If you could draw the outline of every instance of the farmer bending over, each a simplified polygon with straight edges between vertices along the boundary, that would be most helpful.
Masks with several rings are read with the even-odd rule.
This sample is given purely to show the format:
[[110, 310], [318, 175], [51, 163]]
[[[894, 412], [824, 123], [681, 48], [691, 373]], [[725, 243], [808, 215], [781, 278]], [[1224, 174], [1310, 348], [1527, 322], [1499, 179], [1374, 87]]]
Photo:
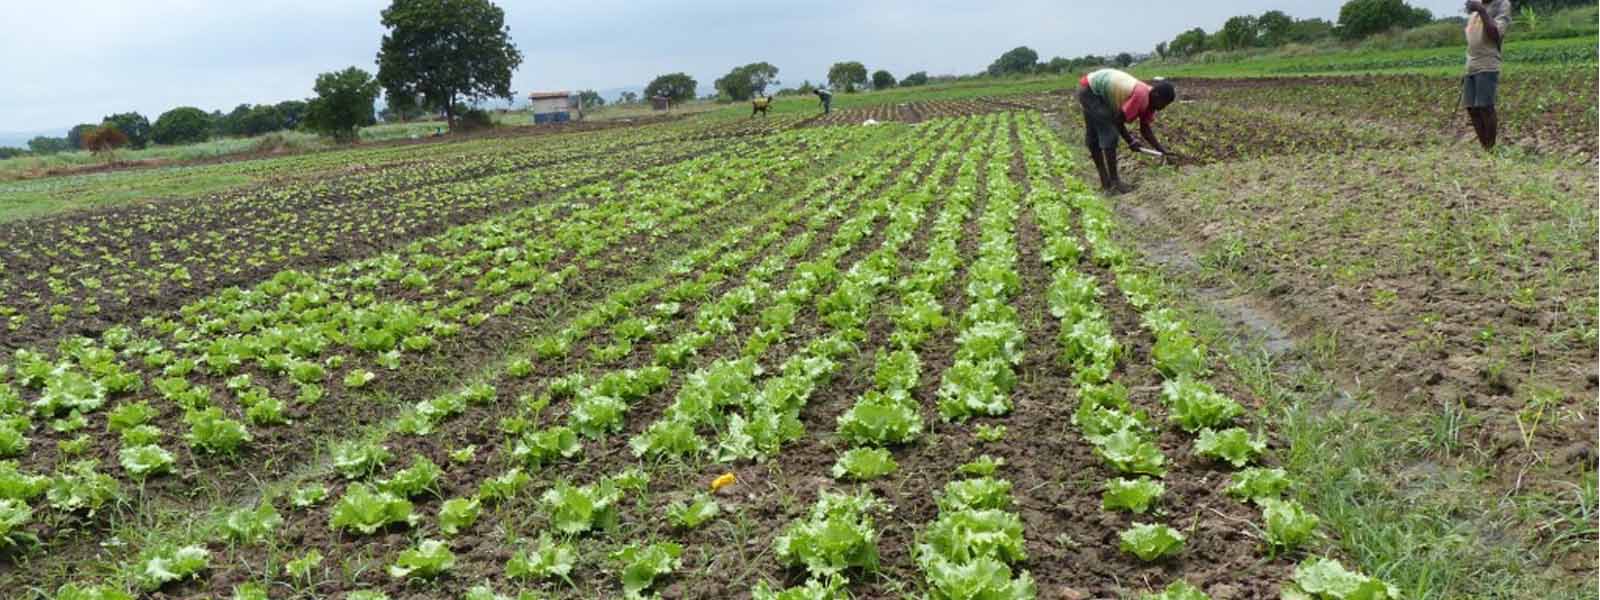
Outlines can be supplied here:
[[1155, 137], [1150, 127], [1156, 111], [1162, 110], [1175, 100], [1175, 90], [1170, 82], [1158, 80], [1153, 84], [1147, 84], [1120, 70], [1106, 68], [1089, 73], [1080, 80], [1078, 96], [1085, 117], [1086, 143], [1096, 166], [1103, 191], [1114, 194], [1127, 192], [1131, 189], [1121, 181], [1118, 174], [1117, 155], [1118, 136], [1125, 140], [1132, 151], [1140, 151], [1142, 146], [1127, 130], [1125, 123], [1138, 119], [1142, 136], [1155, 150], [1164, 154], [1168, 153]]
[[831, 109], [831, 103], [832, 93], [824, 89], [818, 88], [813, 91], [820, 99], [824, 114], [828, 114]]
[[761, 96], [752, 99], [753, 108], [752, 117], [759, 113], [764, 117], [767, 115], [772, 98], [769, 96]]
[[1469, 16], [1465, 31], [1467, 46], [1467, 73], [1463, 80], [1462, 102], [1465, 106], [1478, 139], [1485, 150], [1492, 150], [1496, 143], [1497, 131], [1497, 117], [1495, 107], [1504, 33], [1510, 24], [1510, 0], [1469, 0], [1465, 6]]

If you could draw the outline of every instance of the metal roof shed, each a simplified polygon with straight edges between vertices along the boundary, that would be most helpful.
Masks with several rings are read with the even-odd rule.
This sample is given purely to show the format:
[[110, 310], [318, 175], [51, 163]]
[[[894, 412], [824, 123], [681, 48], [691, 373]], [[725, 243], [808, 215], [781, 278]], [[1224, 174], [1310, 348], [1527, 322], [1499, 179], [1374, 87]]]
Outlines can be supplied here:
[[575, 113], [581, 120], [581, 110], [577, 96], [567, 91], [549, 91], [545, 92], [534, 92], [528, 95], [535, 124], [565, 122], [573, 119]]

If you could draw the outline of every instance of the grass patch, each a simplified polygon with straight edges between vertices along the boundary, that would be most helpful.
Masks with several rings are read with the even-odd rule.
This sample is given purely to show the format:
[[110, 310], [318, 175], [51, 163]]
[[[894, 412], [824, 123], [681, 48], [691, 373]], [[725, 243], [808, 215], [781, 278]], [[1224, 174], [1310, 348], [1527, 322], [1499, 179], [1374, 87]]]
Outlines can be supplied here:
[[[1384, 73], [1459, 74], [1463, 73], [1465, 45], [1461, 43], [1453, 46], [1413, 49], [1345, 48], [1321, 49], [1302, 46], [1264, 53], [1224, 53], [1203, 55], [1196, 60], [1182, 61], [1150, 61], [1136, 66], [1130, 70], [1138, 76], [1235, 77], [1257, 77], [1299, 75], [1342, 75]], [[1597, 59], [1595, 48], [1600, 39], [1593, 34], [1563, 39], [1518, 39], [1514, 30], [1505, 44], [1504, 63], [1507, 71], [1534, 68], [1570, 68], [1574, 65], [1595, 64]]]

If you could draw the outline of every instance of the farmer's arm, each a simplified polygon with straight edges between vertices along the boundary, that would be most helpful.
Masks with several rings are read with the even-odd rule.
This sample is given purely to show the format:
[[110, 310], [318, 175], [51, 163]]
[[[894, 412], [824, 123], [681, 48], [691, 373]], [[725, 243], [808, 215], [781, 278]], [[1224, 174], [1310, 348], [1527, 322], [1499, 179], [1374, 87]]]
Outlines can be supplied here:
[[1153, 149], [1164, 154], [1169, 152], [1157, 139], [1152, 130], [1150, 121], [1146, 119], [1142, 119], [1140, 123], [1141, 136], [1147, 141]]
[[1467, 9], [1471, 12], [1476, 13], [1480, 18], [1483, 28], [1486, 37], [1498, 46], [1502, 45], [1503, 41], [1499, 25], [1494, 18], [1489, 12], [1486, 5], [1480, 0], [1470, 0], [1467, 4]]
[[1132, 151], [1137, 151], [1143, 146], [1131, 135], [1122, 119], [1118, 118], [1115, 121], [1118, 132]]

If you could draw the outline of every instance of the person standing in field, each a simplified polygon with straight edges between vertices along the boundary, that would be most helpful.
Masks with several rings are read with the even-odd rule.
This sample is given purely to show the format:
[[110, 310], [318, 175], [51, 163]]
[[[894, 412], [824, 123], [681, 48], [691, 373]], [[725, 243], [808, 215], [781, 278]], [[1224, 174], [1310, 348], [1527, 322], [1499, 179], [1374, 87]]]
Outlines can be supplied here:
[[1098, 171], [1102, 190], [1111, 194], [1125, 193], [1131, 189], [1119, 179], [1117, 149], [1119, 138], [1125, 140], [1132, 151], [1139, 152], [1143, 147], [1129, 132], [1125, 124], [1139, 119], [1141, 135], [1155, 151], [1165, 154], [1169, 153], [1154, 136], [1151, 126], [1155, 113], [1165, 108], [1175, 100], [1175, 89], [1170, 82], [1157, 79], [1154, 84], [1148, 84], [1121, 70], [1107, 68], [1094, 71], [1082, 77], [1077, 95], [1083, 110], [1085, 122], [1085, 141]]
[[813, 91], [819, 97], [824, 114], [828, 114], [831, 110], [831, 103], [832, 93], [824, 89], [818, 88]]
[[1511, 21], [1509, 0], [1468, 0], [1464, 6], [1469, 15], [1465, 31], [1467, 46], [1467, 66], [1462, 86], [1462, 102], [1467, 111], [1478, 140], [1484, 149], [1492, 150], [1496, 143], [1498, 124], [1495, 107], [1504, 35]]

